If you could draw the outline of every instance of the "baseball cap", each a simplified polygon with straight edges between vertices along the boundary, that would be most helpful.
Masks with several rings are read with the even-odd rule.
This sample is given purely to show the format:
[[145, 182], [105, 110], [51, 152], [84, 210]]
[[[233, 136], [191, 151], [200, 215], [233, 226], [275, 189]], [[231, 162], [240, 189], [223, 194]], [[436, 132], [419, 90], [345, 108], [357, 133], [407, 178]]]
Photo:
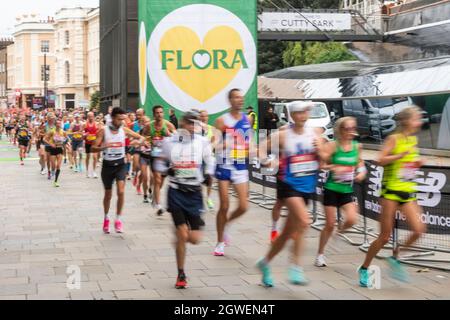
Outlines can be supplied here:
[[303, 112], [311, 109], [312, 108], [314, 104], [312, 102], [302, 101], [297, 101], [289, 104], [289, 109], [290, 113], [299, 112]]
[[196, 110], [192, 109], [184, 114], [182, 119], [187, 122], [191, 122], [195, 123], [199, 121], [200, 117], [200, 113]]

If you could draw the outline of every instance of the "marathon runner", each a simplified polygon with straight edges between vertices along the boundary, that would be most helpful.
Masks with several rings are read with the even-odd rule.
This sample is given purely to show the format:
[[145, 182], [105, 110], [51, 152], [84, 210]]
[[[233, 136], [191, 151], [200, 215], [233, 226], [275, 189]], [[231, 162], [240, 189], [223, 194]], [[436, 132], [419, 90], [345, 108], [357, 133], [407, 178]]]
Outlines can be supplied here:
[[63, 156], [64, 143], [67, 139], [67, 135], [64, 131], [62, 127], [62, 120], [56, 120], [56, 124], [54, 129], [48, 131], [43, 141], [48, 145], [50, 152], [51, 169], [55, 176], [54, 185], [56, 188], [60, 187], [58, 182], [60, 175], [61, 171], [61, 167]]
[[[164, 140], [161, 151], [158, 157], [162, 160], [159, 164], [168, 162], [168, 172], [169, 177], [168, 204], [168, 210], [171, 214], [176, 228], [176, 252], [178, 275], [175, 287], [184, 290], [187, 286], [187, 278], [185, 272], [186, 248], [187, 242], [195, 245], [200, 242], [202, 235], [201, 229], [205, 226], [202, 216], [204, 209], [202, 190], [202, 184], [206, 179], [208, 186], [213, 181], [211, 177], [214, 173], [214, 160], [210, 140], [195, 133], [196, 125], [200, 127], [198, 111], [190, 111], [185, 114], [181, 121], [182, 129], [176, 134]], [[157, 169], [161, 172], [166, 170]]]
[[[86, 174], [87, 178], [98, 178], [96, 171], [96, 167], [98, 160], [98, 156], [97, 152], [92, 152], [92, 146], [96, 139], [98, 130], [98, 125], [95, 120], [95, 116], [93, 112], [89, 112], [87, 116], [87, 121], [83, 127], [84, 134], [85, 140], [86, 162]], [[90, 167], [91, 153], [92, 155], [92, 171]]]
[[29, 123], [28, 124], [24, 116], [21, 116], [18, 124], [16, 130], [18, 138], [20, 163], [23, 167], [24, 165], [24, 160], [26, 157], [27, 151], [29, 146], [31, 142], [31, 127]]
[[47, 121], [45, 129], [45, 136], [43, 140], [45, 145], [45, 149], [47, 166], [47, 172], [48, 180], [50, 180], [54, 177], [55, 173], [52, 169], [51, 162], [51, 156], [52, 149], [48, 143], [45, 138], [46, 137], [56, 129], [56, 117], [54, 113], [50, 112], [47, 115]]
[[[389, 242], [393, 228], [396, 214], [399, 209], [405, 217], [411, 232], [408, 238], [401, 246], [406, 248], [415, 243], [427, 229], [421, 220], [422, 209], [417, 202], [417, 191], [416, 172], [425, 164], [420, 158], [418, 150], [418, 139], [416, 135], [421, 129], [423, 124], [421, 110], [416, 107], [408, 107], [400, 112], [397, 116], [398, 124], [396, 132], [388, 137], [383, 147], [377, 163], [385, 169], [382, 184], [382, 196], [380, 222], [381, 230], [379, 236], [370, 246], [363, 264], [359, 269], [360, 287], [368, 287], [369, 272], [368, 270], [373, 259], [380, 250]], [[386, 259], [391, 269], [391, 276], [399, 281], [408, 282], [409, 276], [398, 260], [400, 245], [394, 248], [393, 256]]]
[[[244, 105], [244, 97], [240, 89], [234, 89], [230, 91], [228, 96], [231, 107], [230, 112], [225, 114], [216, 121], [216, 127], [223, 135], [223, 140], [216, 150], [217, 162], [216, 174], [215, 175], [219, 183], [219, 189], [220, 207], [217, 217], [217, 224], [218, 242], [214, 251], [214, 256], [224, 256], [225, 244], [229, 245], [230, 241], [230, 227], [232, 222], [243, 215], [248, 210], [249, 172], [248, 170], [250, 145], [252, 140], [252, 132], [250, 123], [246, 114], [242, 112]], [[233, 186], [238, 198], [238, 207], [228, 217], [229, 207], [229, 187], [231, 183]]]
[[83, 125], [80, 114], [74, 114], [75, 121], [72, 123], [70, 131], [72, 135], [72, 148], [74, 163], [74, 173], [82, 172], [82, 157], [83, 135]]
[[[289, 282], [296, 285], [304, 285], [308, 283], [300, 265], [300, 259], [305, 233], [309, 227], [309, 214], [307, 208], [308, 202], [316, 191], [316, 187], [321, 158], [324, 158], [324, 140], [319, 129], [304, 127], [308, 119], [311, 103], [297, 102], [290, 105], [291, 116], [294, 121], [294, 125], [288, 129], [274, 133], [269, 139], [269, 148], [275, 142], [279, 142], [279, 150], [271, 150], [279, 160], [279, 170], [277, 182], [277, 196], [288, 209], [288, 217], [284, 229], [279, 236], [273, 243], [267, 255], [256, 264], [263, 275], [262, 282], [264, 286], [270, 287], [274, 285], [269, 264], [275, 256], [279, 254], [289, 239], [294, 238], [294, 243], [291, 257], [292, 264], [288, 272]], [[261, 162], [263, 166], [273, 165], [273, 160], [268, 159]], [[261, 156], [265, 159], [264, 149], [261, 149]]]
[[136, 139], [140, 139], [140, 145], [146, 145], [145, 138], [124, 127], [124, 121], [126, 117], [126, 112], [119, 108], [114, 108], [111, 114], [112, 121], [97, 133], [97, 137], [91, 149], [95, 152], [103, 152], [103, 166], [101, 175], [105, 190], [105, 194], [103, 204], [105, 217], [104, 219], [103, 230], [105, 234], [109, 234], [110, 218], [110, 210], [112, 195], [112, 189], [115, 180], [117, 183], [117, 192], [118, 196], [115, 226], [115, 230], [118, 234], [123, 232], [123, 227], [122, 214], [125, 198], [125, 184], [126, 174], [125, 151], [125, 142], [126, 134]]
[[140, 172], [141, 170], [139, 185], [143, 185], [144, 193], [144, 203], [150, 203], [149, 198], [149, 194], [152, 195], [151, 183], [152, 181], [152, 174], [150, 169], [152, 165], [151, 156], [151, 122], [149, 118], [145, 116], [144, 126], [140, 133], [141, 135], [145, 137], [148, 144], [148, 147], [145, 146], [141, 147], [140, 154]]
[[161, 153], [162, 144], [165, 138], [169, 137], [177, 131], [174, 125], [168, 121], [164, 119], [164, 108], [161, 106], [155, 106], [153, 109], [153, 113], [154, 121], [151, 122], [151, 129], [152, 151], [152, 165], [154, 186], [153, 187], [153, 191], [154, 198], [152, 203], [155, 210], [157, 210], [157, 215], [160, 216], [164, 214], [164, 210], [161, 204], [161, 189], [164, 182], [165, 177], [164, 173], [159, 172], [156, 167], [160, 157]]
[[336, 121], [334, 132], [335, 132], [336, 140], [325, 145], [325, 158], [322, 160], [327, 164], [322, 168], [330, 171], [327, 181], [324, 186], [324, 202], [326, 221], [325, 225], [321, 233], [318, 254], [315, 262], [315, 266], [320, 267], [326, 267], [327, 263], [324, 254], [326, 245], [334, 230], [336, 223], [337, 210], [342, 209], [345, 214], [345, 224], [338, 224], [338, 231], [341, 232], [350, 228], [357, 223], [358, 215], [358, 208], [353, 198], [354, 194], [353, 186], [355, 182], [359, 183], [365, 180], [367, 170], [362, 159], [362, 146], [354, 140], [358, 136], [357, 131], [357, 122], [355, 118], [349, 117], [344, 117]]

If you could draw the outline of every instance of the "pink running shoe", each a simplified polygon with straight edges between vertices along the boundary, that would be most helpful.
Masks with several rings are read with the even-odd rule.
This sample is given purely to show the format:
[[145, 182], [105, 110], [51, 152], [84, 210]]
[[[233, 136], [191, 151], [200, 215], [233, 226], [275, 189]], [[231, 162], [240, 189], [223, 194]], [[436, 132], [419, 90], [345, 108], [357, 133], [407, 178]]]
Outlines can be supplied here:
[[110, 226], [110, 220], [106, 219], [104, 221], [103, 228], [103, 232], [106, 234], [110, 234], [109, 228]]
[[224, 250], [225, 250], [224, 245], [225, 244], [218, 244], [215, 249], [214, 254], [213, 252], [214, 256], [219, 257], [223, 257], [225, 255]]
[[120, 233], [119, 234], [123, 233], [123, 225], [121, 221], [117, 220], [115, 223], [115, 227], [116, 233]]
[[141, 196], [142, 195], [143, 195], [141, 186], [139, 186], [141, 185], [137, 186], [137, 195]]

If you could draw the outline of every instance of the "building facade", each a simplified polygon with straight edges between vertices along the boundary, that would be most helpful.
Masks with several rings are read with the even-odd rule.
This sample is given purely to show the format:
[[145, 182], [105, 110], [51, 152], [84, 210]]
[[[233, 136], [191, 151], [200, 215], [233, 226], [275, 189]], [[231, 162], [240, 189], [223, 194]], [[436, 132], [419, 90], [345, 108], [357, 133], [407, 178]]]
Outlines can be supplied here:
[[15, 43], [7, 48], [7, 54], [11, 63], [9, 68], [11, 81], [8, 92], [9, 101], [22, 107], [41, 108], [47, 100], [47, 106], [59, 109], [71, 109], [75, 107], [89, 108], [91, 95], [99, 90], [99, 8], [63, 8], [57, 11], [54, 19], [41, 20], [35, 15], [24, 15], [18, 18], [14, 34]]
[[7, 105], [8, 99], [7, 91], [8, 85], [8, 63], [7, 46], [13, 43], [12, 39], [6, 38], [2, 38], [0, 41], [0, 109], [4, 109]]
[[[14, 87], [10, 88], [9, 96], [16, 95], [16, 105], [23, 108], [33, 108], [33, 106], [42, 105], [44, 98], [46, 85], [49, 90], [54, 87], [55, 73], [55, 58], [54, 49], [55, 43], [54, 39], [53, 26], [54, 21], [50, 19], [42, 20], [36, 15], [23, 15], [17, 18], [17, 22], [14, 33], [14, 44], [11, 49], [10, 54], [12, 66], [9, 70], [14, 80]], [[49, 101], [49, 106], [52, 106], [53, 101]]]

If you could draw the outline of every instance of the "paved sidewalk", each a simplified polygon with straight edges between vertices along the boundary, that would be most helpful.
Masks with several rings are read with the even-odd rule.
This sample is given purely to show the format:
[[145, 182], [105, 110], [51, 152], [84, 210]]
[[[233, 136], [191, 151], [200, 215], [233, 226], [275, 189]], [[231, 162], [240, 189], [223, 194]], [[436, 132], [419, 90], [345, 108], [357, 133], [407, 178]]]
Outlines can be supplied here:
[[[380, 259], [375, 262], [382, 270], [381, 290], [369, 290], [358, 287], [356, 269], [365, 256], [359, 249], [339, 239], [332, 240], [327, 251], [329, 268], [319, 269], [313, 266], [319, 233], [312, 228], [308, 233], [304, 259], [305, 271], [311, 282], [310, 286], [298, 287], [286, 283], [288, 256], [287, 250], [274, 261], [273, 266], [276, 288], [266, 289], [259, 286], [260, 276], [254, 266], [255, 261], [268, 250], [271, 220], [270, 212], [252, 204], [249, 213], [234, 226], [232, 246], [226, 250], [227, 257], [219, 258], [212, 256], [215, 239], [215, 214], [209, 213], [206, 217], [207, 225], [203, 242], [198, 246], [188, 248], [187, 271], [190, 281], [190, 289], [182, 291], [174, 289], [176, 272], [174, 251], [171, 244], [174, 240], [172, 222], [170, 216], [157, 217], [149, 205], [144, 205], [130, 185], [127, 186], [125, 217], [125, 235], [105, 235], [101, 232], [103, 187], [100, 180], [88, 180], [84, 174], [74, 174], [65, 166], [61, 178], [61, 189], [55, 189], [39, 172], [38, 163], [34, 159], [27, 161], [25, 167], [19, 167], [16, 149], [0, 142], [0, 299], [196, 299], [221, 299], [225, 300], [252, 299], [274, 300], [281, 299], [450, 299], [450, 273], [435, 271], [419, 273], [417, 268], [408, 268], [412, 276], [412, 283], [405, 285], [388, 278], [386, 265]], [[78, 265], [81, 270], [81, 290], [69, 290], [66, 285], [67, 277], [67, 266]]]

